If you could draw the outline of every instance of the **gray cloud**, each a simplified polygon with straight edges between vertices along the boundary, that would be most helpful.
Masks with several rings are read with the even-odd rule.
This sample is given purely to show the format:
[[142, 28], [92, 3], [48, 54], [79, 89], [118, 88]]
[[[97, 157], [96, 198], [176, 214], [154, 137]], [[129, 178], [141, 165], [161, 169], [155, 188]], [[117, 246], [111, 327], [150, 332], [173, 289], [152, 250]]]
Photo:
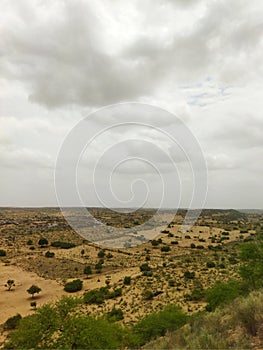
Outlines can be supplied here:
[[[138, 98], [152, 94], [170, 79], [178, 83], [197, 82], [209, 76], [233, 82], [255, 73], [262, 69], [258, 55], [262, 51], [261, 41], [263, 26], [256, 2], [236, 1], [230, 2], [198, 2], [200, 8], [197, 18], [193, 17], [191, 11], [191, 2], [188, 2], [187, 10], [171, 6], [167, 7], [163, 2], [156, 2], [149, 13], [140, 14], [135, 2], [131, 9], [134, 13], [134, 22], [138, 17], [138, 22], [130, 23], [122, 13], [124, 5], [119, 4], [120, 15], [116, 20], [111, 10], [106, 16], [103, 2], [91, 7], [89, 3], [82, 1], [75, 3], [56, 1], [50, 8], [38, 2], [22, 1], [19, 5], [13, 1], [4, 4], [4, 9], [8, 14], [2, 26], [2, 43], [1, 47], [2, 57], [1, 72], [4, 76], [20, 80], [25, 84], [31, 100], [50, 108], [71, 104], [92, 105], [96, 106]], [[238, 69], [238, 74], [227, 74], [231, 68]], [[188, 29], [184, 31], [173, 23], [177, 22]], [[127, 24], [127, 34], [119, 33]], [[258, 64], [252, 70], [245, 69], [255, 64], [256, 60]], [[188, 26], [180, 19], [180, 15], [188, 22]], [[147, 1], [143, 7], [153, 5]], [[257, 51], [251, 57], [251, 50]], [[160, 10], [160, 20], [156, 17]]]

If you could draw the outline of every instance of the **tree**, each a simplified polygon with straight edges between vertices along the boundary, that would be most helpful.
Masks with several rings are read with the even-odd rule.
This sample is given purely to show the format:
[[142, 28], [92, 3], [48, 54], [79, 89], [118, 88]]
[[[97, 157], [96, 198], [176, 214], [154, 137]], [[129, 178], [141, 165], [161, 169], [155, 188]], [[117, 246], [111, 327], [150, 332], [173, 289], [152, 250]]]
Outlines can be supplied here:
[[37, 295], [41, 290], [41, 288], [35, 285], [33, 285], [26, 291], [33, 296], [31, 297], [34, 298], [34, 296], [37, 292]]
[[12, 287], [16, 286], [15, 285], [14, 280], [9, 279], [6, 283], [5, 286], [6, 287], [8, 288], [8, 291], [10, 291]]

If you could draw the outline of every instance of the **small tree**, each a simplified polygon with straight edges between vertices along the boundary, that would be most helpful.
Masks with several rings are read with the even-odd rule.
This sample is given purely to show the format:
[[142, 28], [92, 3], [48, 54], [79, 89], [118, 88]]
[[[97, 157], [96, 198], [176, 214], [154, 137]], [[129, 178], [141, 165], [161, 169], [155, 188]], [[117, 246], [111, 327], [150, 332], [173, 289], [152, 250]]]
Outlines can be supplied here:
[[6, 287], [8, 288], [8, 291], [10, 291], [12, 287], [16, 286], [15, 285], [14, 280], [9, 279], [6, 283], [5, 286]]
[[33, 296], [31, 297], [34, 298], [34, 296], [37, 292], [37, 295], [41, 290], [41, 288], [35, 285], [33, 285], [26, 291]]

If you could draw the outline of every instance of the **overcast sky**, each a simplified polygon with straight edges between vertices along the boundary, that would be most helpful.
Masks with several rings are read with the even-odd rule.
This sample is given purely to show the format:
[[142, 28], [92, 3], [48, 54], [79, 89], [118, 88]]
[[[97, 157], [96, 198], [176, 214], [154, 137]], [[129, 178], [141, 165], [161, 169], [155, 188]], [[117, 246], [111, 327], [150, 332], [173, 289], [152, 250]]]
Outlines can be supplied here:
[[[91, 1], [40, 0], [0, 0], [0, 206], [57, 206], [54, 179], [55, 162], [63, 141], [72, 128], [91, 113], [107, 105], [126, 102], [139, 102], [163, 108], [169, 112], [159, 117], [149, 115], [147, 108], [140, 110], [136, 118], [141, 118], [142, 123], [157, 123], [161, 129], [177, 123], [174, 114], [186, 124], [200, 144], [208, 167], [208, 191], [205, 207], [238, 208], [263, 208], [263, 15], [263, 2], [256, 0], [98, 0]], [[101, 184], [103, 193], [110, 163], [120, 154], [126, 157], [148, 157], [159, 166], [162, 172], [170, 174], [168, 181], [172, 193], [165, 193], [167, 206], [177, 205], [178, 182], [175, 173], [169, 170], [169, 161], [153, 145], [170, 154], [176, 154], [175, 160], [181, 168], [182, 196], [181, 206], [187, 206], [190, 196], [191, 182], [188, 178], [181, 157], [161, 135], [142, 128], [138, 130], [128, 127], [124, 130], [112, 130], [106, 135], [94, 141], [84, 153], [80, 177], [86, 178], [80, 186], [88, 186], [82, 190], [88, 204], [98, 205], [93, 192], [94, 185], [88, 173], [97, 158], [101, 160], [96, 179]], [[143, 162], [139, 163], [135, 160], [116, 170], [114, 181], [118, 197], [121, 193], [125, 201], [132, 192], [128, 184], [132, 182], [131, 174], [148, 182], [154, 198], [147, 203], [154, 206], [162, 188], [157, 186], [155, 170]], [[129, 121], [129, 104], [126, 109], [116, 116], [107, 111], [94, 114], [90, 123], [91, 131], [101, 124]], [[125, 140], [129, 141], [121, 151], [113, 147], [107, 156], [104, 150]], [[139, 186], [137, 192], [142, 195], [145, 189]], [[85, 154], [91, 161], [85, 161]]]

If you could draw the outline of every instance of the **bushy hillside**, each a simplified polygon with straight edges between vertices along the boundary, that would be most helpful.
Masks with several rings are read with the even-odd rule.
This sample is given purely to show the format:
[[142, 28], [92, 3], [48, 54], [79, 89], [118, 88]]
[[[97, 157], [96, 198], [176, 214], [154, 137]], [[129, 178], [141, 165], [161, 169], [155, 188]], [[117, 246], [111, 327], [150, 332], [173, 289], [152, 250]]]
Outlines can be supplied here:
[[242, 297], [237, 299], [232, 303], [217, 309], [214, 312], [203, 314], [191, 319], [191, 321], [181, 328], [176, 331], [154, 341], [146, 345], [144, 349], [235, 349], [263, 349], [263, 289], [251, 292], [247, 297]]

